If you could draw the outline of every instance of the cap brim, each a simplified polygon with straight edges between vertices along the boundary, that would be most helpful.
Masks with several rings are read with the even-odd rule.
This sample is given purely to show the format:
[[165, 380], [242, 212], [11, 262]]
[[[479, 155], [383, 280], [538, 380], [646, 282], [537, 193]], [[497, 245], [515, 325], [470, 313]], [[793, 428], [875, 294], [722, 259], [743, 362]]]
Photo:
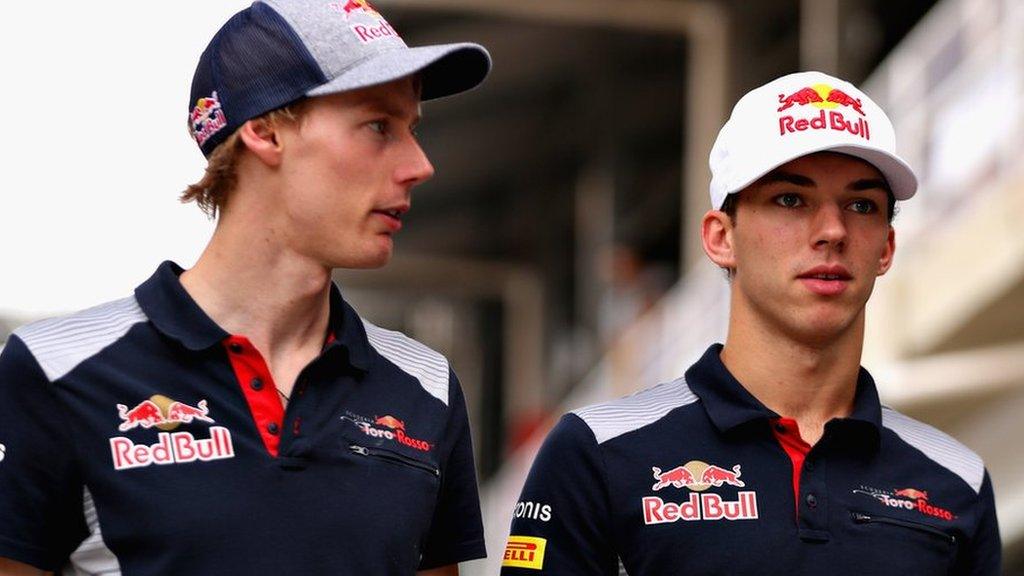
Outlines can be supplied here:
[[918, 184], [916, 176], [908, 164], [898, 156], [875, 149], [848, 144], [829, 148], [828, 150], [853, 156], [861, 159], [875, 166], [883, 175], [886, 179], [894, 196], [898, 200], [907, 200], [915, 195]]
[[800, 157], [819, 152], [834, 152], [849, 155], [864, 160], [877, 168], [885, 178], [896, 200], [907, 200], [915, 195], [918, 184], [916, 176], [908, 164], [898, 156], [873, 148], [849, 144], [831, 145], [815, 148], [804, 149], [799, 156], [781, 159], [772, 166], [757, 174], [751, 176], [744, 182], [730, 190], [729, 194], [738, 192], [746, 188], [776, 168]]
[[354, 66], [329, 82], [307, 92], [306, 96], [320, 96], [353, 90], [389, 82], [419, 72], [422, 82], [422, 100], [429, 100], [457, 94], [471, 89], [481, 84], [490, 71], [491, 61], [489, 54], [482, 46], [471, 43], [459, 43], [398, 49], [378, 54]]

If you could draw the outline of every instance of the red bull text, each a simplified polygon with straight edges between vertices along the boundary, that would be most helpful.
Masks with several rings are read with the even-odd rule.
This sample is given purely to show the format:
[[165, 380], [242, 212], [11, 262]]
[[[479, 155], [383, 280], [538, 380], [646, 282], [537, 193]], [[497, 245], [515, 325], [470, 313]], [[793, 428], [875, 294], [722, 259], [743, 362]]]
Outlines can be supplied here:
[[215, 426], [210, 428], [210, 438], [198, 439], [189, 432], [162, 432], [158, 434], [158, 441], [151, 445], [137, 444], [127, 437], [114, 437], [109, 440], [113, 462], [115, 470], [121, 470], [145, 467], [155, 464], [161, 465], [185, 463], [200, 461], [212, 461], [235, 457], [230, 431], [223, 427]]
[[355, 25], [351, 27], [352, 30], [363, 44], [367, 44], [385, 38], [394, 37], [398, 37], [398, 34], [392, 26], [382, 18], [377, 26]]
[[700, 494], [691, 492], [689, 499], [683, 502], [666, 502], [662, 498], [653, 496], [642, 498], [642, 504], [645, 524], [650, 525], [685, 521], [750, 520], [759, 518], [755, 491], [740, 491], [736, 501], [725, 501], [720, 495], [712, 493]]

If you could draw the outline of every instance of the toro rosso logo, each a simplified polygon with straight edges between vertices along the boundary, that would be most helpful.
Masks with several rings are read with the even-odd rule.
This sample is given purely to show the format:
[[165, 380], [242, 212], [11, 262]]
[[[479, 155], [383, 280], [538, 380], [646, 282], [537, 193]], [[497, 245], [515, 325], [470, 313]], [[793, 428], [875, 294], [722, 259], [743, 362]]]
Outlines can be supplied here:
[[121, 422], [118, 426], [119, 431], [124, 432], [138, 428], [147, 429], [155, 427], [162, 431], [157, 434], [158, 442], [151, 444], [137, 444], [130, 438], [123, 436], [111, 437], [109, 441], [114, 469], [118, 471], [149, 466], [153, 464], [163, 465], [231, 458], [235, 456], [230, 430], [220, 426], [209, 427], [209, 438], [198, 438], [188, 431], [170, 432], [181, 425], [196, 422], [215, 423], [214, 419], [210, 417], [206, 400], [200, 400], [195, 407], [160, 395], [155, 395], [130, 409], [126, 405], [118, 404], [117, 411]]
[[[863, 109], [861, 100], [827, 84], [817, 84], [812, 86], [802, 88], [790, 94], [779, 94], [778, 101], [780, 105], [776, 110], [780, 113], [795, 107], [809, 106], [819, 113], [809, 117], [798, 117], [791, 113], [779, 117], [779, 128], [781, 136], [809, 130], [829, 130], [849, 133], [870, 141], [870, 127]], [[849, 109], [859, 115], [848, 118], [838, 108]]]
[[211, 96], [199, 98], [191, 111], [189, 123], [192, 134], [197, 143], [201, 146], [214, 135], [219, 132], [227, 126], [227, 120], [224, 114], [216, 90]]
[[719, 488], [727, 485], [742, 488], [747, 485], [740, 479], [741, 467], [738, 463], [729, 469], [697, 460], [693, 460], [663, 472], [661, 468], [652, 466], [653, 477], [656, 481], [651, 488], [654, 492], [671, 487], [680, 489], [685, 488], [690, 491], [688, 500], [681, 502], [667, 502], [656, 496], [643, 497], [642, 504], [645, 524], [649, 525], [685, 521], [716, 520], [747, 520], [759, 518], [755, 491], [739, 491], [735, 501], [726, 501], [720, 495], [712, 493], [699, 494], [711, 488]]
[[951, 511], [932, 504], [928, 501], [928, 492], [914, 488], [908, 488], [889, 490], [879, 489], [867, 486], [862, 486], [852, 492], [856, 494], [861, 494], [873, 497], [879, 502], [887, 507], [908, 510], [913, 510], [923, 515], [948, 521], [957, 518]]
[[390, 415], [381, 416], [371, 419], [348, 412], [342, 419], [350, 421], [364, 434], [373, 438], [391, 441], [424, 452], [430, 451], [433, 447], [429, 442], [410, 436], [406, 431], [406, 425], [402, 420]]

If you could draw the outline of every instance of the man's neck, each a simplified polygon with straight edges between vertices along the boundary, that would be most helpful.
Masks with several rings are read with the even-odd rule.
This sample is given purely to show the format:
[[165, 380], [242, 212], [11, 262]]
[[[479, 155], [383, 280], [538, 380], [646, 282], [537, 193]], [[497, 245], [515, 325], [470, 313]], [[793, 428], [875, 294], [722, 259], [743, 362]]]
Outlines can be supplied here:
[[804, 440], [813, 445], [821, 437], [825, 423], [834, 418], [847, 416], [852, 412], [858, 378], [863, 339], [863, 312], [850, 329], [825, 342], [806, 343], [773, 330], [751, 318], [731, 318], [728, 338], [721, 354], [723, 363], [733, 376], [757, 399], [780, 416], [797, 420]]
[[235, 227], [219, 226], [209, 244], [194, 267], [182, 274], [181, 281], [184, 288], [211, 319], [231, 334], [246, 336], [269, 360], [301, 350], [320, 349], [327, 331], [330, 309], [330, 269], [281, 249], [272, 239], [252, 238]]

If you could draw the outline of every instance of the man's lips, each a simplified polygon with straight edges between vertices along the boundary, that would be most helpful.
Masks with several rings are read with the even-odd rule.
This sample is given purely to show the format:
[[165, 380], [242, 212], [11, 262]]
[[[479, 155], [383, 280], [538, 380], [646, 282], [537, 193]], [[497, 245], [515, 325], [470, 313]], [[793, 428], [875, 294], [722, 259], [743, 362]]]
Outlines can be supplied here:
[[401, 229], [402, 225], [401, 218], [409, 209], [409, 205], [405, 204], [373, 210], [372, 213], [380, 218], [387, 226], [390, 232], [396, 232]]
[[845, 268], [839, 265], [821, 265], [808, 270], [797, 277], [805, 287], [815, 294], [826, 296], [835, 296], [845, 291], [849, 283], [853, 278]]

